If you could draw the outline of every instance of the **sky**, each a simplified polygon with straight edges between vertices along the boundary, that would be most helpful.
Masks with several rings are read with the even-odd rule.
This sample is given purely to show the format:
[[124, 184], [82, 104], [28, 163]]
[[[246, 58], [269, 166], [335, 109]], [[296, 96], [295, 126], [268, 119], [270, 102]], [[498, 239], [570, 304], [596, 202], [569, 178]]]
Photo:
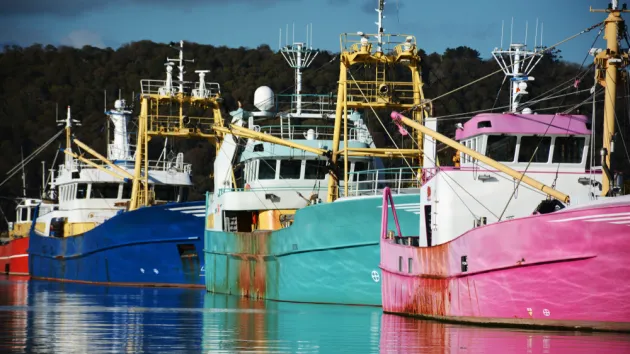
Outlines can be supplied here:
[[[25, 46], [35, 43], [81, 47], [85, 45], [116, 48], [125, 43], [141, 40], [149, 40], [165, 43], [182, 40], [219, 46], [255, 48], [262, 44], [268, 44], [274, 49], [278, 48], [280, 27], [284, 32], [287, 24], [290, 29], [289, 42], [293, 41], [293, 26], [295, 26], [295, 41], [305, 41], [307, 24], [313, 24], [312, 43], [315, 48], [339, 52], [339, 33], [362, 31], [368, 33], [376, 33], [376, 10], [378, 0], [106, 0], [0, 0], [0, 44], [15, 44]], [[493, 49], [501, 46], [502, 20], [504, 25], [502, 46], [506, 47], [512, 35], [512, 42], [525, 42], [527, 25], [527, 44], [533, 47], [536, 34], [536, 21], [543, 24], [543, 30], [538, 30], [537, 45], [542, 31], [542, 45], [552, 45], [603, 20], [606, 14], [589, 12], [589, 7], [605, 8], [610, 0], [386, 0], [384, 26], [386, 32], [416, 35], [419, 47], [430, 53], [460, 46], [468, 46], [480, 52], [482, 57], [489, 58]], [[559, 47], [564, 60], [582, 63], [599, 30], [594, 30]], [[596, 48], [605, 45], [600, 39]]]

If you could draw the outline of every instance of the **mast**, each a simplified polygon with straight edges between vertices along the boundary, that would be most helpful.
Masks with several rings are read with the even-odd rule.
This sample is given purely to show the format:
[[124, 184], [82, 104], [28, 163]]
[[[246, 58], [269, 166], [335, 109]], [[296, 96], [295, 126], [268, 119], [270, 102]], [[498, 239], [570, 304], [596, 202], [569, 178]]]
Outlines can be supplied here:
[[510, 93], [509, 112], [513, 113], [517, 113], [523, 96], [528, 94], [527, 89], [527, 81], [533, 81], [534, 77], [529, 75], [542, 58], [543, 54], [542, 48], [537, 48], [535, 42], [533, 51], [527, 49], [526, 43], [514, 43], [510, 42], [507, 51], [502, 48], [495, 48], [492, 52], [492, 54], [498, 64], [502, 69], [505, 76], [510, 77]]
[[377, 11], [378, 15], [378, 22], [374, 23], [378, 26], [377, 31], [377, 53], [382, 53], [383, 37], [383, 33], [384, 31], [382, 22], [384, 17], [383, 14], [385, 1], [383, 0], [379, 0], [379, 5], [378, 9], [374, 9]]
[[302, 70], [308, 68], [312, 63], [318, 53], [318, 51], [313, 50], [312, 46], [309, 47], [308, 43], [295, 42], [291, 45], [285, 45], [280, 51], [286, 61], [295, 71], [295, 102], [296, 104], [295, 115], [299, 117], [302, 113]]
[[66, 146], [65, 150], [67, 150], [70, 154], [66, 153], [64, 167], [68, 171], [72, 171], [74, 163], [73, 157], [71, 155], [72, 150], [71, 145], [72, 141], [71, 137], [72, 123], [77, 123], [77, 125], [80, 125], [79, 121], [71, 118], [71, 110], [70, 106], [67, 106], [67, 112], [66, 119], [62, 120], [56, 120], [58, 126], [61, 126], [65, 124], [66, 142]]
[[618, 41], [620, 28], [625, 28], [625, 22], [621, 16], [621, 12], [629, 12], [624, 4], [620, 10], [617, 0], [612, 0], [607, 9], [603, 10], [596, 10], [590, 9], [591, 12], [607, 12], [609, 14], [605, 21], [605, 38], [607, 43], [606, 50], [599, 51], [594, 61], [597, 68], [596, 73], [596, 81], [605, 88], [604, 115], [602, 157], [602, 167], [604, 171], [602, 178], [602, 196], [608, 196], [614, 183], [612, 175], [610, 173], [610, 156], [614, 151], [615, 119], [616, 87], [618, 76], [618, 71], [622, 68], [628, 65], [628, 53], [620, 53]]
[[[340, 182], [344, 184], [344, 196], [348, 195], [349, 156], [353, 149], [348, 146], [348, 112], [357, 109], [375, 110], [380, 109], [393, 109], [412, 111], [414, 120], [423, 124], [431, 111], [431, 104], [425, 100], [420, 73], [420, 58], [415, 37], [411, 35], [384, 33], [382, 20], [385, 0], [378, 0], [377, 20], [378, 31], [374, 34], [359, 32], [341, 34], [340, 74], [339, 72], [337, 101], [331, 157], [331, 165], [336, 166], [339, 159], [343, 159], [343, 169], [331, 169], [328, 184], [328, 203], [336, 200], [340, 195]], [[397, 66], [409, 71], [412, 80], [402, 81], [391, 80], [387, 68]], [[418, 149], [409, 149], [422, 164], [424, 156], [422, 152], [424, 137], [420, 131], [415, 131]], [[367, 76], [357, 80], [351, 70], [353, 66], [375, 69], [374, 77]], [[378, 149], [381, 153], [392, 151], [394, 155], [403, 154], [395, 149]], [[418, 173], [422, 172], [418, 166]], [[395, 74], [397, 70], [391, 70]]]
[[21, 145], [21, 153], [22, 175], [23, 193], [23, 197], [26, 197], [26, 186], [25, 173], [24, 166], [23, 149]]

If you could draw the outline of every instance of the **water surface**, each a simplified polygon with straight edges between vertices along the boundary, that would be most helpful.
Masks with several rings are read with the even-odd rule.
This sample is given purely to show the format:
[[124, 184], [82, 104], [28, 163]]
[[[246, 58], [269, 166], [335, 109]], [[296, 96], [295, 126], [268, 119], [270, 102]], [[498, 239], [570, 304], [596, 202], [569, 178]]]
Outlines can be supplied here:
[[155, 352], [218, 353], [250, 352], [299, 353], [371, 353], [375, 352], [444, 353], [630, 353], [630, 339], [629, 335], [491, 329], [482, 327], [453, 325], [383, 314], [380, 308], [348, 306], [316, 305], [258, 301], [252, 301], [233, 296], [213, 295], [201, 290], [117, 287], [38, 281], [22, 277], [0, 276], [0, 352], [45, 353]]

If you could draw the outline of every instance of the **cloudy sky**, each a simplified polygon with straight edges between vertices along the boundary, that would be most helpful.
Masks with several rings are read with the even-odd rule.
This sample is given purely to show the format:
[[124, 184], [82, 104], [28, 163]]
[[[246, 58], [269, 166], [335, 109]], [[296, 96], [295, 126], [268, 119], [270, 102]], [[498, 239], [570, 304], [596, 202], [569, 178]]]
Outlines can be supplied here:
[[[146, 39], [158, 42], [168, 42], [182, 39], [203, 44], [254, 47], [264, 43], [277, 48], [280, 28], [295, 27], [295, 40], [306, 39], [306, 24], [313, 23], [313, 46], [324, 49], [339, 51], [339, 33], [361, 31], [374, 33], [378, 0], [17, 0], [0, 0], [0, 44], [28, 45], [34, 43], [77, 46], [117, 47], [124, 43]], [[514, 17], [513, 41], [525, 42], [525, 28], [528, 21], [527, 44], [534, 45], [536, 19], [544, 25], [543, 44], [550, 45], [570, 36], [602, 20], [604, 15], [589, 13], [589, 7], [606, 8], [609, 0], [387, 0], [385, 26], [386, 32], [409, 33], [416, 35], [420, 46], [429, 52], [442, 52], [445, 48], [466, 45], [479, 51], [486, 58], [493, 48], [500, 46], [502, 21], [505, 21], [504, 46], [510, 40], [510, 23]], [[565, 59], [581, 64], [597, 33], [593, 31], [561, 47]]]

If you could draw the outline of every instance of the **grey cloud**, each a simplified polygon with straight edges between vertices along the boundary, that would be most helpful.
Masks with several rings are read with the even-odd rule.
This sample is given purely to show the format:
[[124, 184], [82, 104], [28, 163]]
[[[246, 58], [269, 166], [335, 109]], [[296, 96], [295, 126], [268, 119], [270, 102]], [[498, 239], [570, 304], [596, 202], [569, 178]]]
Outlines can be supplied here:
[[294, 0], [111, 0], [107, 1], [89, 0], [20, 0], [16, 1], [10, 0], [0, 0], [0, 16], [27, 15], [43, 15], [72, 16], [87, 12], [95, 11], [107, 7], [118, 6], [123, 7], [130, 4], [152, 6], [170, 7], [183, 9], [193, 6], [200, 6], [225, 5], [235, 3], [242, 3], [251, 5], [257, 7], [272, 5], [279, 2], [286, 1], [296, 1]]

